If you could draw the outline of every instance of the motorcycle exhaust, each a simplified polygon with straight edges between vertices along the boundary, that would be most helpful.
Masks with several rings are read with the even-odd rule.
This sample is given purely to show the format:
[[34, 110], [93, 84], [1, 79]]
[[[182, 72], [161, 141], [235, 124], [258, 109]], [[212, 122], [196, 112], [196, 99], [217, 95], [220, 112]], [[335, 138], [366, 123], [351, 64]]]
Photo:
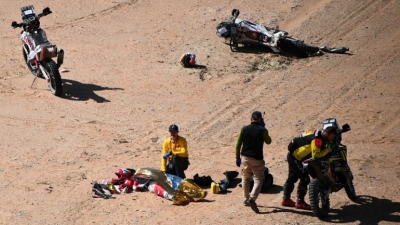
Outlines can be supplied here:
[[65, 50], [61, 49], [58, 51], [57, 58], [57, 65], [59, 66], [63, 63], [64, 57], [64, 51]]

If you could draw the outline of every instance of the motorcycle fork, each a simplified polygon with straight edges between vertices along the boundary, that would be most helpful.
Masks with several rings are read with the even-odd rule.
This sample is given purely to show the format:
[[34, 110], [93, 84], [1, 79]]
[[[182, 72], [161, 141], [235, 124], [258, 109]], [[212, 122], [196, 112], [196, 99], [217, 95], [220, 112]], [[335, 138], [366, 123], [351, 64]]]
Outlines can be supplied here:
[[45, 70], [44, 66], [39, 63], [39, 67], [44, 77], [49, 84], [50, 80], [50, 74], [47, 74], [46, 70]]
[[238, 27], [234, 26], [232, 27], [231, 28], [231, 38], [234, 46], [237, 47], [237, 34], [238, 36], [237, 28]]
[[40, 64], [36, 57], [34, 58], [34, 62], [37, 68], [41, 67], [40, 66]]

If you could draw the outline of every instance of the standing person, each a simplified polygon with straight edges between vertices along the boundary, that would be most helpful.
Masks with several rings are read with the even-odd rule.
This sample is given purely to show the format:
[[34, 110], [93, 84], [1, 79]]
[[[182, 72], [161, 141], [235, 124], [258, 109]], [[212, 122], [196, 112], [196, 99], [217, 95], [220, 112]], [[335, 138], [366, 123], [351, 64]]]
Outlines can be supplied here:
[[179, 129], [177, 125], [173, 124], [169, 126], [170, 137], [165, 140], [163, 144], [162, 152], [161, 167], [161, 171], [174, 175], [176, 175], [183, 179], [187, 177], [184, 172], [188, 167], [190, 163], [189, 163], [187, 147], [187, 142], [185, 138], [179, 135]]
[[[244, 204], [251, 207], [254, 212], [259, 213], [257, 205], [255, 202], [260, 192], [264, 178], [265, 163], [263, 153], [263, 147], [264, 141], [267, 145], [271, 143], [271, 138], [265, 125], [261, 112], [257, 111], [254, 111], [251, 116], [251, 124], [242, 128], [239, 134], [236, 145], [236, 164], [239, 168], [242, 163], [241, 175], [242, 173], [242, 183], [244, 198], [245, 199]], [[254, 185], [250, 194], [250, 179], [252, 176], [252, 172], [254, 176]]]
[[[334, 140], [337, 133], [337, 130], [333, 127], [328, 127], [323, 130], [314, 130], [306, 132], [294, 138], [288, 146], [288, 152], [287, 156], [288, 166], [288, 177], [283, 187], [283, 195], [282, 206], [297, 207], [295, 208], [309, 210], [311, 209], [310, 205], [305, 202], [304, 198], [307, 193], [307, 185], [311, 182], [308, 173], [303, 168], [302, 162], [310, 157], [315, 158], [321, 158], [329, 154], [331, 150], [326, 146], [330, 141]], [[297, 199], [296, 203], [291, 200], [291, 193], [293, 192], [295, 183], [300, 179], [297, 189]]]

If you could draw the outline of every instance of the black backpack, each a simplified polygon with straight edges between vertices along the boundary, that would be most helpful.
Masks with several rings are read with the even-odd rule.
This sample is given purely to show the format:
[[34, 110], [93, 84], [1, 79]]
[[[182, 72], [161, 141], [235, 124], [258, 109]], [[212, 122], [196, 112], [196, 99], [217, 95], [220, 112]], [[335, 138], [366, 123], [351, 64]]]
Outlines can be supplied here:
[[210, 186], [213, 181], [211, 177], [209, 176], [203, 176], [201, 177], [197, 174], [195, 174], [193, 178], [193, 180], [195, 183], [201, 187], [210, 187]]
[[[273, 185], [273, 175], [269, 173], [269, 169], [266, 167], [265, 166], [264, 175], [264, 179], [260, 193], [266, 193], [268, 189], [270, 189]], [[254, 183], [253, 176], [250, 181], [250, 190], [254, 185]]]

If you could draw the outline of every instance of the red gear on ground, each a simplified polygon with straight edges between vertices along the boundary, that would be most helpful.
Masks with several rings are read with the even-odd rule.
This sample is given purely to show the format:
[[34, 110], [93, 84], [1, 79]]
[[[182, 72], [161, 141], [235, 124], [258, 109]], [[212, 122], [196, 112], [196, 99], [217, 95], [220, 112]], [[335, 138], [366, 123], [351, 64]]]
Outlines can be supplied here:
[[115, 173], [116, 174], [118, 178], [112, 178], [111, 183], [114, 184], [121, 184], [125, 182], [125, 180], [133, 176], [132, 172], [130, 170], [123, 168], [122, 169], [118, 169]]

